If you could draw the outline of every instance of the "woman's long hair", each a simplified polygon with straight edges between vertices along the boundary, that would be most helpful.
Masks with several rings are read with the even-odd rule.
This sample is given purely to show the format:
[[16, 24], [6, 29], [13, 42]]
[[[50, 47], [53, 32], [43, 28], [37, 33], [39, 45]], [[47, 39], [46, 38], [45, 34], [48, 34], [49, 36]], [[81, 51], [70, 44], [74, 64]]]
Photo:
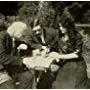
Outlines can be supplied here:
[[74, 20], [72, 16], [69, 14], [63, 13], [58, 22], [59, 23], [61, 23], [63, 27], [65, 27], [67, 30], [67, 32], [69, 36], [70, 41], [73, 42], [77, 40], [77, 39], [81, 39], [81, 36], [75, 26]]

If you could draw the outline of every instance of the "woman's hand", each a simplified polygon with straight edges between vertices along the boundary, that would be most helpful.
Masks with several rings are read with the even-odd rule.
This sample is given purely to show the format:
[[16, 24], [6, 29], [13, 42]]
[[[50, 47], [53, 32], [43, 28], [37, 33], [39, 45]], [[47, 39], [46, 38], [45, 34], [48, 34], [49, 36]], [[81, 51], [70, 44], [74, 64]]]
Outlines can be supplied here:
[[48, 56], [54, 58], [55, 59], [59, 59], [59, 53], [55, 52], [51, 52], [51, 54], [50, 52]]
[[60, 61], [60, 57], [59, 53], [55, 52], [51, 52], [51, 54], [50, 52], [48, 56], [52, 58], [54, 58], [52, 59], [57, 61], [55, 62], [59, 62]]
[[72, 52], [74, 53], [66, 54], [62, 54], [58, 56], [59, 59], [63, 59], [67, 60], [74, 59], [80, 57], [76, 54], [79, 52]]

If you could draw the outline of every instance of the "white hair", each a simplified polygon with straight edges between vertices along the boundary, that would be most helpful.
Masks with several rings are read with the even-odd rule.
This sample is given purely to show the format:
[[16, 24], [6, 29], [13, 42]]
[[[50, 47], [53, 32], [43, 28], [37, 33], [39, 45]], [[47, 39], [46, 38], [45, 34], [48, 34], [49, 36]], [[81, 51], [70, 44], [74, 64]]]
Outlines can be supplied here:
[[9, 33], [10, 36], [15, 37], [20, 37], [18, 36], [22, 35], [23, 32], [28, 28], [26, 24], [22, 22], [18, 21], [17, 22], [13, 22], [9, 27], [8, 26], [7, 33]]

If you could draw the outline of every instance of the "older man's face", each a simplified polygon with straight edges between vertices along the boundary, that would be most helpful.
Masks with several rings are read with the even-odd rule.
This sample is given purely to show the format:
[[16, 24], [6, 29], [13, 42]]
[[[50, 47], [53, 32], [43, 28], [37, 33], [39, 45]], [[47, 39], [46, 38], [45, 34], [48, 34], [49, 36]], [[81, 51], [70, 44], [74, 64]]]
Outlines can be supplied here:
[[36, 26], [33, 28], [33, 31], [34, 35], [39, 36], [41, 36], [42, 32], [42, 29], [40, 25]]

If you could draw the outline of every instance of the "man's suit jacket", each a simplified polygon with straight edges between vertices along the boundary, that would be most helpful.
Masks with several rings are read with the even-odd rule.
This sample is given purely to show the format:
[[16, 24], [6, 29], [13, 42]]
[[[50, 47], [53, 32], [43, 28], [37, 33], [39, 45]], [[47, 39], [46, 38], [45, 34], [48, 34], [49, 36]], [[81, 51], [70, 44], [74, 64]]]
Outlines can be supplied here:
[[43, 45], [44, 46], [50, 46], [51, 49], [51, 47], [55, 48], [57, 44], [58, 38], [58, 29], [50, 28], [45, 27], [43, 30], [44, 37], [45, 43], [44, 44], [41, 42], [39, 40], [33, 33], [32, 36], [33, 34], [32, 39], [31, 46], [35, 49], [41, 49]]

